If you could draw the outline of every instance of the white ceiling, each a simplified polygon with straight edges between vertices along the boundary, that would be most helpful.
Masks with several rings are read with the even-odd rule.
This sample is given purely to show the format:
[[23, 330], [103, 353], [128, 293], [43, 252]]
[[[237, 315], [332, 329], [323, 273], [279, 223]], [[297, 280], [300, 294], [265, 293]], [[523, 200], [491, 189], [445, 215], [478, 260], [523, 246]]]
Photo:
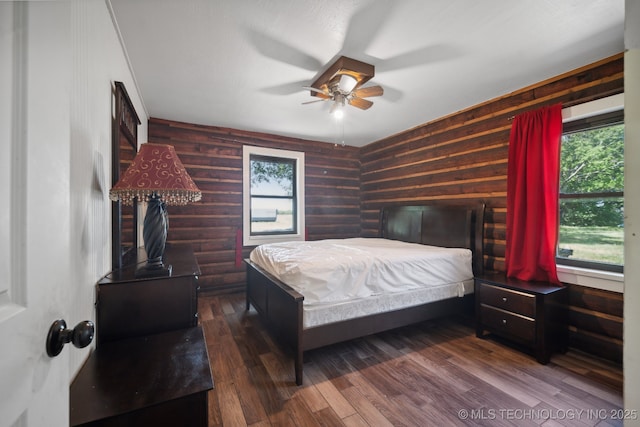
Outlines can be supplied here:
[[[110, 0], [147, 112], [151, 117], [333, 142], [344, 142], [348, 145], [361, 146], [623, 51], [624, 0], [171, 0]], [[336, 123], [329, 113], [328, 101], [302, 105], [313, 98], [301, 87], [310, 85], [336, 58], [343, 55], [375, 65], [376, 75], [367, 85], [383, 85], [384, 96], [370, 99], [375, 105], [365, 111], [348, 106], [343, 124]]]

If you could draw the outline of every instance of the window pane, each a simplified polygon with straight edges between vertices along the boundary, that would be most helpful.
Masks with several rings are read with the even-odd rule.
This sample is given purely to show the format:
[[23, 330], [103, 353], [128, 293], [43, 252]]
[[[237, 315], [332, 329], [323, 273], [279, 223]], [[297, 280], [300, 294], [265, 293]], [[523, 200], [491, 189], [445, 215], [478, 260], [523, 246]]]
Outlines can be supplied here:
[[251, 234], [282, 233], [295, 231], [293, 199], [253, 197], [251, 199]]
[[560, 199], [560, 223], [558, 253], [558, 257], [573, 260], [580, 260], [619, 265], [623, 265], [623, 253], [624, 233], [623, 222], [624, 210], [622, 197], [617, 198], [565, 199]]
[[562, 139], [560, 188], [560, 192], [566, 194], [604, 192], [618, 192], [623, 191], [624, 183], [624, 125], [615, 125], [596, 129], [581, 131], [563, 135]]
[[243, 222], [242, 233], [244, 246], [254, 246], [262, 244], [289, 241], [301, 241], [305, 239], [305, 157], [304, 152], [293, 151], [243, 145]]
[[270, 196], [285, 196], [289, 197], [293, 196], [294, 169], [294, 165], [293, 161], [282, 160], [252, 156], [250, 161], [251, 173], [251, 196], [259, 195]]
[[604, 270], [622, 271], [624, 234], [623, 222], [624, 160], [624, 128], [622, 111], [616, 111], [566, 124], [561, 147], [560, 202], [560, 222], [557, 263]]

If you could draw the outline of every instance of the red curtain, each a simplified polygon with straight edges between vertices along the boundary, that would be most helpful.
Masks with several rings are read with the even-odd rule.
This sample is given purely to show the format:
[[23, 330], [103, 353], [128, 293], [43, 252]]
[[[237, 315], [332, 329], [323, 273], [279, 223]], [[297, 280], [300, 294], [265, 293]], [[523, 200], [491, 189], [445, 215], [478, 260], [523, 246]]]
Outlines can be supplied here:
[[534, 111], [524, 113], [515, 117], [511, 128], [508, 157], [507, 190], [507, 233], [505, 263], [507, 276], [527, 280], [546, 281], [559, 284], [555, 261], [558, 227], [558, 215], [560, 145], [562, 133], [562, 120], [561, 105], [557, 104]]

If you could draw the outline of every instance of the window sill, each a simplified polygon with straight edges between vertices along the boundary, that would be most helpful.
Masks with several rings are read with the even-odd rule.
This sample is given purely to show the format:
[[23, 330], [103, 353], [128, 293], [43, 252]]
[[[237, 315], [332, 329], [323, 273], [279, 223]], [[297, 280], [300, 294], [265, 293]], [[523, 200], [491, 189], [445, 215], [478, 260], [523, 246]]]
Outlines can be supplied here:
[[623, 293], [624, 289], [624, 274], [569, 266], [557, 265], [557, 271], [559, 280], [564, 283], [572, 284], [599, 289], [616, 292]]
[[270, 235], [250, 236], [243, 238], [243, 246], [256, 246], [264, 244], [277, 243], [292, 241], [305, 241], [305, 236], [298, 234], [289, 234], [287, 235]]

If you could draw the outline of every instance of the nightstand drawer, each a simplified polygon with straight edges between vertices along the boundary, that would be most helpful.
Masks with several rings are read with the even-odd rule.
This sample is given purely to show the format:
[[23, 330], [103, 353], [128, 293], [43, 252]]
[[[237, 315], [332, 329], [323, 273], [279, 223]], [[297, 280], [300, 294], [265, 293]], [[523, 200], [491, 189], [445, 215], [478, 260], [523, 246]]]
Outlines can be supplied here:
[[497, 333], [501, 333], [509, 335], [531, 343], [535, 342], [535, 333], [536, 323], [534, 319], [514, 314], [510, 312], [482, 304], [480, 308], [483, 321], [486, 328], [494, 331]]
[[480, 304], [484, 304], [488, 305], [525, 316], [535, 318], [536, 299], [534, 295], [527, 294], [482, 283], [478, 287], [478, 296]]

